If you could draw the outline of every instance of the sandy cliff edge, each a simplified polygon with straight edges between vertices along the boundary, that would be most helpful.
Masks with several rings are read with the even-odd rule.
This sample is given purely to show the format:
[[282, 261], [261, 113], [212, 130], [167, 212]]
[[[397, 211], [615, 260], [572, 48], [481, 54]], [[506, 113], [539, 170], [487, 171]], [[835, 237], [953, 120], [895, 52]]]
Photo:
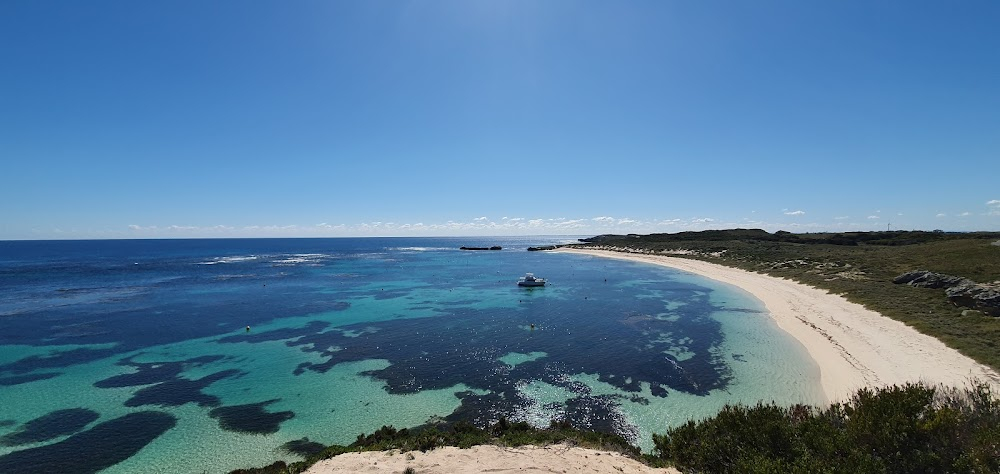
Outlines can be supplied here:
[[362, 473], [403, 473], [406, 468], [412, 468], [416, 474], [513, 473], [615, 473], [638, 474], [680, 474], [675, 468], [652, 468], [619, 453], [602, 451], [559, 444], [547, 446], [525, 446], [514, 448], [486, 445], [463, 449], [452, 447], [444, 447], [425, 452], [380, 451], [342, 454], [313, 465], [305, 474], [323, 474], [347, 472]]

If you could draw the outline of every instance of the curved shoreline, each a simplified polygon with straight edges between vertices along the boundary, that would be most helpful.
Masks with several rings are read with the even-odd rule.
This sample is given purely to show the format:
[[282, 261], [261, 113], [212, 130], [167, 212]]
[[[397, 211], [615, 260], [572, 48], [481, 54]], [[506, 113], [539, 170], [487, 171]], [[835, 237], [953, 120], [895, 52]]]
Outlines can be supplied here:
[[789, 280], [704, 261], [659, 255], [610, 251], [561, 248], [555, 251], [659, 265], [695, 274], [741, 288], [763, 302], [780, 328], [803, 344], [820, 368], [820, 379], [823, 392], [830, 403], [846, 400], [859, 388], [918, 382], [962, 387], [975, 378], [988, 383], [995, 389], [1000, 388], [1000, 373], [965, 356], [936, 339], [897, 321], [827, 291]]

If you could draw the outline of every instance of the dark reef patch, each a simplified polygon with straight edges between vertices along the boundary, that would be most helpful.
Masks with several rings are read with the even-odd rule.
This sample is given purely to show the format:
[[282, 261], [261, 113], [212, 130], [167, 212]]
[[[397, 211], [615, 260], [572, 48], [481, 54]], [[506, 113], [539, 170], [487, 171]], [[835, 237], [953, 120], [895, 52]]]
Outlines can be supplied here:
[[459, 392], [455, 394], [461, 401], [461, 405], [444, 419], [448, 422], [467, 421], [477, 426], [484, 427], [494, 424], [501, 418], [509, 418], [514, 412], [516, 407], [524, 402], [514, 390], [510, 390], [502, 395], [497, 393], [491, 393], [483, 395], [478, 395], [470, 391]]
[[130, 407], [134, 407], [146, 405], [156, 405], [166, 407], [180, 406], [190, 402], [206, 407], [214, 407], [220, 405], [220, 400], [214, 396], [205, 394], [201, 391], [206, 387], [219, 380], [239, 375], [244, 372], [234, 369], [230, 369], [211, 374], [198, 380], [191, 380], [183, 378], [174, 378], [139, 390], [128, 400], [124, 404]]
[[72, 408], [53, 411], [47, 414], [24, 423], [19, 429], [12, 433], [0, 437], [0, 445], [7, 446], [15, 446], [46, 441], [77, 432], [99, 418], [99, 414], [92, 410], [80, 408]]
[[310, 441], [308, 437], [305, 437], [300, 439], [290, 441], [281, 445], [281, 449], [287, 452], [301, 456], [306, 457], [317, 454], [325, 449], [326, 445], [316, 442]]
[[627, 440], [632, 444], [638, 443], [639, 439], [638, 429], [627, 421], [627, 417], [619, 410], [619, 401], [620, 395], [606, 395], [592, 396], [591, 395], [569, 399], [566, 403], [566, 416], [562, 421], [568, 421], [575, 427], [586, 430], [617, 434]]
[[[25, 374], [41, 369], [64, 368], [71, 366], [90, 362], [108, 357], [119, 351], [115, 349], [101, 349], [79, 348], [66, 351], [58, 351], [48, 355], [40, 356], [31, 356], [9, 363], [0, 365], [0, 373]], [[15, 321], [27, 318], [7, 318]], [[5, 328], [5, 332], [12, 332], [12, 328]]]
[[120, 361], [118, 365], [135, 367], [137, 372], [114, 376], [95, 382], [94, 386], [100, 388], [115, 388], [135, 386], [166, 382], [175, 379], [189, 366], [197, 366], [225, 359], [223, 355], [208, 355], [177, 362], [159, 362], [145, 363], [135, 362], [130, 358]]
[[22, 375], [18, 375], [5, 377], [0, 377], [0, 386], [10, 386], [53, 378], [62, 374], [58, 372], [44, 372], [42, 373], [38, 373]]
[[642, 405], [648, 405], [650, 404], [650, 400], [648, 398], [642, 397], [638, 395], [633, 395], [629, 397], [629, 399], [632, 403], [636, 403]]
[[[434, 301], [434, 306], [443, 310], [441, 317], [384, 320], [337, 327], [337, 331], [302, 331], [285, 344], [320, 355], [325, 361], [301, 363], [293, 373], [324, 372], [341, 363], [374, 359], [388, 359], [388, 367], [362, 373], [386, 383], [385, 391], [396, 395], [463, 385], [490, 392], [480, 396], [471, 391], [458, 394], [462, 405], [445, 418], [450, 421], [468, 421], [483, 428], [503, 417], [514, 419], [534, 402], [518, 391], [518, 384], [540, 380], [577, 394], [570, 402], [542, 409], [555, 421], [564, 420], [583, 428], [617, 433], [634, 441], [637, 431], [620, 412], [621, 402], [650, 403], [640, 393], [646, 384], [654, 397], [667, 397], [672, 390], [702, 396], [726, 387], [731, 378], [728, 353], [724, 358], [717, 349], [722, 340], [719, 322], [710, 316], [715, 309], [704, 287], [668, 279], [656, 270], [649, 278], [635, 279], [644, 268], [616, 266], [607, 268], [581, 295], [580, 290], [523, 292], [511, 290], [514, 308], [479, 308]], [[596, 374], [599, 379], [635, 397], [594, 396], [586, 384], [569, 379], [572, 374]], [[512, 352], [525, 354], [542, 351], [547, 356], [510, 367], [498, 359]], [[685, 350], [695, 355], [682, 361], [668, 354], [677, 347], [680, 340]], [[683, 304], [671, 310], [678, 318], [660, 318], [666, 301]], [[614, 281], [631, 280], [629, 292], [603, 282], [604, 277]]]
[[166, 413], [153, 411], [146, 411], [126, 415], [97, 425], [90, 429], [56, 443], [14, 452], [0, 457], [0, 472], [9, 474], [30, 473], [95, 473], [128, 459], [159, 436], [176, 425], [176, 418]]
[[294, 413], [290, 411], [274, 412], [266, 412], [265, 407], [276, 402], [281, 399], [272, 399], [264, 402], [240, 405], [218, 407], [209, 412], [210, 416], [219, 420], [220, 427], [229, 431], [254, 434], [269, 434], [278, 432], [281, 423], [294, 417]]
[[[561, 311], [557, 301], [537, 300], [529, 308], [515, 313], [499, 311], [460, 309], [440, 318], [405, 319], [343, 327], [341, 331], [307, 334], [287, 344], [326, 356], [327, 362], [300, 364], [295, 373], [307, 370], [325, 372], [339, 363], [372, 359], [389, 359], [391, 366], [365, 374], [387, 382], [387, 392], [396, 394], [414, 393], [420, 390], [445, 388], [461, 383], [489, 390], [502, 391], [504, 377], [497, 376], [509, 369], [497, 359], [510, 352], [546, 352], [551, 360], [559, 360], [564, 373], [601, 373], [601, 380], [627, 391], [638, 392], [642, 382], [699, 395], [724, 386], [728, 380], [727, 367], [709, 350], [719, 341], [710, 335], [718, 332], [718, 322], [707, 317], [685, 321], [685, 327], [703, 335], [689, 343], [689, 350], [699, 355], [679, 362], [664, 354], [673, 344], [659, 339], [661, 332], [670, 332], [674, 323], [651, 318], [639, 320], [628, 314], [581, 320]], [[534, 361], [522, 364], [510, 371], [529, 379], [540, 379], [544, 364]], [[523, 331], [530, 322], [539, 328], [534, 331]], [[359, 331], [370, 326], [378, 327], [378, 331]], [[665, 396], [665, 390], [654, 395]]]

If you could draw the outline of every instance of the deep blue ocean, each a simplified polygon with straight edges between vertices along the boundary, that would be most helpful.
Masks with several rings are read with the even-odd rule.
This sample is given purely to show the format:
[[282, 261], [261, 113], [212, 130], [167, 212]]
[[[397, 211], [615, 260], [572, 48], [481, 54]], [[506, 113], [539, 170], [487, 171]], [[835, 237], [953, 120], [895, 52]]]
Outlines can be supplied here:
[[[577, 427], [618, 433], [648, 451], [652, 434], [694, 418], [710, 416], [726, 403], [766, 401], [785, 403], [821, 401], [817, 367], [801, 346], [776, 327], [760, 302], [737, 288], [661, 267], [570, 254], [526, 251], [526, 247], [573, 241], [570, 237], [412, 238], [0, 241], [0, 472], [219, 472], [297, 459], [321, 445], [349, 442], [386, 424], [399, 428], [465, 419], [483, 427], [503, 417], [547, 427], [552, 420], [567, 420]], [[545, 288], [519, 288], [515, 281], [527, 271], [550, 281]], [[461, 251], [460, 246], [503, 246], [501, 251]]]

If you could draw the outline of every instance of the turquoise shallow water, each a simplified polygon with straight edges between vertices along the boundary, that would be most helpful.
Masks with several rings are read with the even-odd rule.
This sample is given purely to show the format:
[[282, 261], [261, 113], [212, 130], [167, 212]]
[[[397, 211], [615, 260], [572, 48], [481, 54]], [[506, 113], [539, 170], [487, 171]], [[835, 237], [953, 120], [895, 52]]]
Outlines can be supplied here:
[[[725, 403], [767, 401], [786, 403], [821, 401], [817, 368], [802, 346], [779, 330], [758, 301], [737, 288], [664, 268], [585, 256], [523, 251], [527, 246], [561, 242], [562, 238], [444, 239], [427, 238], [56, 242], [0, 242], [0, 462], [0, 472], [61, 470], [67, 452], [75, 452], [71, 472], [179, 472], [217, 472], [299, 458], [316, 444], [347, 443], [386, 424], [408, 428], [436, 420], [468, 420], [483, 426], [504, 417], [546, 427], [551, 420], [568, 420], [578, 427], [620, 433], [645, 450], [651, 449], [651, 434], [693, 418], [711, 416]], [[549, 287], [520, 289], [513, 282], [527, 270], [549, 279]], [[461, 246], [503, 245], [503, 251], [459, 251]]]

